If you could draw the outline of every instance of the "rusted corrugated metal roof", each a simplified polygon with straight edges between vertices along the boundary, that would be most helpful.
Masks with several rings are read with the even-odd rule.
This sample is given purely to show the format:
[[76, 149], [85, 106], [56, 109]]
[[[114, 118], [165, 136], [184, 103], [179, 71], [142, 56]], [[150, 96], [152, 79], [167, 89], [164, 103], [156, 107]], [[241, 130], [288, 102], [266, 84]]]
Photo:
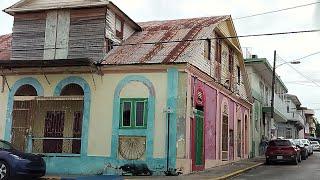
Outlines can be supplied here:
[[10, 60], [11, 54], [11, 44], [12, 38], [11, 34], [6, 34], [8, 35], [4, 35], [0, 36], [0, 60]]
[[[221, 22], [231, 17], [229, 16], [217, 16], [213, 17], [208, 17], [188, 19], [184, 19], [161, 21], [155, 21], [139, 23], [143, 31], [135, 33], [118, 47], [114, 48], [111, 52], [109, 52], [103, 62], [103, 64], [127, 64], [150, 63], [174, 63], [185, 62], [189, 61], [185, 57], [181, 59], [181, 55], [190, 50], [190, 49], [198, 44], [196, 41], [182, 41], [184, 40], [188, 40], [200, 38], [205, 38], [209, 37], [215, 27]], [[169, 42], [171, 43], [152, 43], [154, 42]], [[177, 42], [171, 42], [172, 41], [179, 41]], [[150, 43], [152, 44], [144, 44], [146, 43]], [[124, 45], [129, 44], [131, 45]]]

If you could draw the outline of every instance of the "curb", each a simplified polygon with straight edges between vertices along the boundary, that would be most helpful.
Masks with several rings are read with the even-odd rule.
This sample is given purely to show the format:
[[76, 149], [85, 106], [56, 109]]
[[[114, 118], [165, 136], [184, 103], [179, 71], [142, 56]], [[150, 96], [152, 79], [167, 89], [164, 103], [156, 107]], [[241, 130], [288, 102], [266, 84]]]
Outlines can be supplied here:
[[243, 173], [255, 168], [264, 164], [265, 163], [260, 163], [256, 164], [252, 166], [248, 167], [244, 169], [239, 170], [223, 176], [212, 179], [210, 180], [223, 180], [231, 178], [237, 176], [241, 174], [243, 174]]

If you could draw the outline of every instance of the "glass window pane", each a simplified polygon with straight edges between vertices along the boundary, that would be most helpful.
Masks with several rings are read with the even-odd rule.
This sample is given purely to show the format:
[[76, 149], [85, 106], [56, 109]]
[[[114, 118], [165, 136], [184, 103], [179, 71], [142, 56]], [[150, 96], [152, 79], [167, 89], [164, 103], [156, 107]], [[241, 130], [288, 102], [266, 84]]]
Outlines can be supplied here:
[[124, 102], [123, 105], [123, 110], [122, 114], [123, 112], [122, 125], [125, 126], [130, 126], [131, 114], [131, 102]]
[[137, 102], [136, 105], [136, 126], [143, 126], [144, 124], [144, 118], [143, 120], [144, 116], [144, 102]]

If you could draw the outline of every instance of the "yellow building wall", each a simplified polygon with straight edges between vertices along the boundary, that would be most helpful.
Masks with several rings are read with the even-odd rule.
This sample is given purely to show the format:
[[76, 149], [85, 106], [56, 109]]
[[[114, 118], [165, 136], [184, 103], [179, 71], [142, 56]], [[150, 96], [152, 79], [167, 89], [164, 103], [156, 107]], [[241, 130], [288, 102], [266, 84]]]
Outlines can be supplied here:
[[[153, 151], [154, 158], [158, 158], [165, 157], [165, 136], [166, 118], [164, 109], [166, 109], [167, 95], [167, 72], [160, 73], [143, 73], [131, 74], [125, 73], [106, 74], [103, 76], [87, 74], [57, 75], [47, 75], [50, 84], [46, 81], [45, 77], [41, 75], [29, 76], [7, 76], [7, 81], [10, 87], [18, 80], [27, 77], [31, 77], [37, 79], [44, 89], [44, 96], [53, 96], [54, 90], [57, 84], [62, 80], [68, 77], [73, 76], [82, 77], [91, 86], [91, 101], [89, 126], [88, 149], [88, 156], [110, 156], [112, 148], [117, 148], [115, 147], [111, 147], [112, 129], [113, 106], [114, 92], [119, 82], [127, 76], [134, 75], [140, 75], [145, 77], [151, 81], [155, 90], [155, 104], [154, 137], [154, 153]], [[148, 88], [144, 84], [137, 82], [131, 82], [124, 87], [120, 93], [120, 97], [128, 98], [129, 97], [140, 97], [144, 98], [149, 96]], [[1, 129], [0, 138], [4, 138], [8, 95], [8, 88], [6, 86], [5, 91], [0, 94], [0, 131]]]

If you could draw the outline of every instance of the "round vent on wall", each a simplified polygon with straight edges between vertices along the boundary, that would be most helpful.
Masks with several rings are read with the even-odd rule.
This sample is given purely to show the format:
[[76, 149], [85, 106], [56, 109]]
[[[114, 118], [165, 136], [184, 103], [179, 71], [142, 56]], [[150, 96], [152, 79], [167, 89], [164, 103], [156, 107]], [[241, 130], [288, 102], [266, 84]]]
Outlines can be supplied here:
[[142, 158], [145, 153], [146, 149], [146, 137], [128, 136], [120, 136], [119, 139], [119, 153], [122, 158], [129, 160], [137, 160]]

